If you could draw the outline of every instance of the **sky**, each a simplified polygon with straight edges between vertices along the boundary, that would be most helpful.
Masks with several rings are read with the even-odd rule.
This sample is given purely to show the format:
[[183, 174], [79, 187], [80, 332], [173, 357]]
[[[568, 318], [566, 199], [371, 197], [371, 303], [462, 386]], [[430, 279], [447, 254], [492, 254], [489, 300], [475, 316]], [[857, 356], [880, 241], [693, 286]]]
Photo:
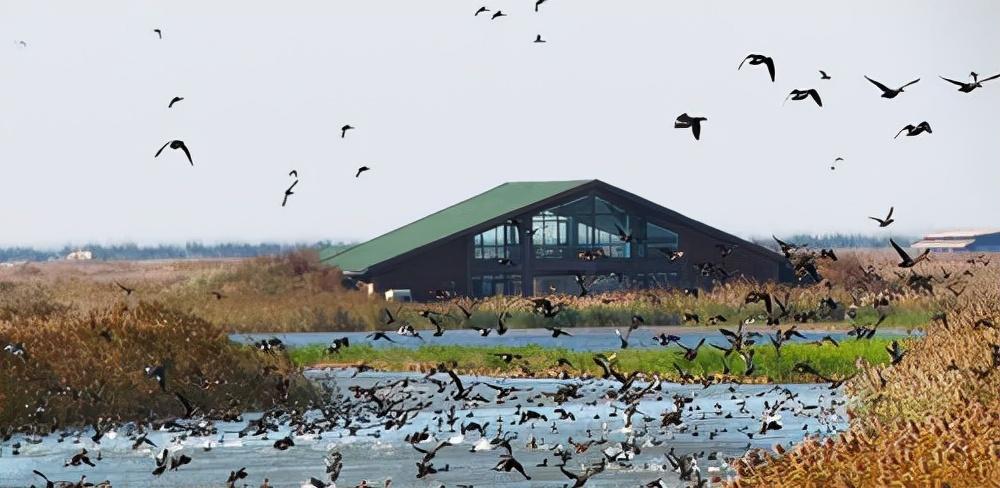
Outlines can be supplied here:
[[[381, 234], [506, 181], [600, 179], [723, 230], [743, 236], [839, 232], [879, 233], [871, 219], [896, 206], [894, 232], [903, 234], [964, 227], [1000, 227], [1000, 78], [966, 95], [940, 79], [1000, 73], [1000, 2], [862, 1], [812, 2], [547, 0], [535, 14], [533, 0], [458, 1], [366, 0], [314, 1], [102, 1], [0, 0], [0, 245], [60, 245], [68, 243], [362, 240]], [[700, 142], [672, 123], [683, 112], [706, 117]], [[774, 58], [778, 78], [772, 84], [763, 67], [736, 67], [751, 52]], [[864, 74], [893, 87], [921, 78], [896, 99], [885, 100]], [[817, 88], [825, 105], [783, 100], [792, 88]], [[163, 142], [184, 139], [193, 154], [194, 168], [175, 150], [152, 158]], [[904, 124], [929, 121], [934, 133], [892, 139]], [[280, 204], [294, 168], [300, 180], [286, 208]], [[495, 20], [473, 14], [480, 5], [508, 15]], [[339, 127], [348, 123], [358, 128], [341, 140]], [[355, 179], [361, 164], [373, 169]], [[167, 109], [174, 95], [186, 99]], [[820, 81], [820, 68], [833, 78]], [[532, 43], [538, 33], [549, 42]]]

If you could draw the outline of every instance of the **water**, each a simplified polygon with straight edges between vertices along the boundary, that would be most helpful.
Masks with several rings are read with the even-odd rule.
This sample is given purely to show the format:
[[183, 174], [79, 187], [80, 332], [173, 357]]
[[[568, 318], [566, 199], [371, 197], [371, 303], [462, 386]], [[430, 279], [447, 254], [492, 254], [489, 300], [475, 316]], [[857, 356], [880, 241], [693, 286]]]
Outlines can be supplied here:
[[[580, 472], [581, 463], [597, 463], [602, 457], [600, 450], [627, 439], [619, 403], [598, 399], [595, 405], [587, 405], [615, 383], [600, 381], [587, 383], [581, 391], [586, 397], [566, 402], [562, 407], [576, 415], [576, 421], [559, 421], [553, 410], [557, 406], [546, 398], [544, 407], [529, 407], [550, 418], [548, 422], [513, 425], [515, 405], [542, 391], [551, 391], [576, 380], [463, 378], [466, 387], [476, 380], [525, 389], [520, 398], [498, 406], [492, 399], [493, 390], [480, 386], [474, 390], [492, 401], [482, 406], [467, 406], [439, 395], [401, 430], [385, 431], [380, 427], [360, 432], [355, 437], [342, 430], [326, 432], [319, 438], [295, 438], [295, 446], [284, 452], [271, 447], [274, 441], [288, 434], [287, 425], [263, 438], [237, 437], [245, 422], [216, 424], [219, 434], [171, 441], [179, 434], [159, 431], [148, 434], [160, 448], [132, 450], [125, 431], [109, 434], [96, 446], [85, 431], [60, 443], [52, 435], [33, 445], [18, 436], [3, 445], [0, 460], [0, 486], [21, 487], [34, 483], [45, 486], [30, 470], [38, 469], [54, 480], [79, 480], [84, 473], [89, 481], [110, 480], [115, 487], [190, 487], [223, 486], [230, 471], [247, 466], [247, 486], [257, 487], [266, 476], [275, 487], [300, 487], [311, 477], [324, 478], [324, 458], [333, 448], [342, 452], [344, 466], [338, 486], [354, 486], [366, 478], [380, 487], [385, 478], [391, 478], [394, 486], [434, 487], [467, 484], [476, 486], [561, 487], [568, 480], [555, 466], [557, 459], [548, 448], [566, 441], [571, 436], [577, 441], [588, 439], [588, 429], [596, 440], [605, 437], [610, 441], [577, 455], [568, 464], [569, 471]], [[774, 444], [797, 442], [806, 434], [825, 435], [846, 428], [842, 406], [830, 404], [841, 397], [839, 392], [822, 385], [800, 384], [782, 386], [799, 396], [782, 414], [783, 429], [749, 437], [737, 429], [758, 432], [763, 405], [785, 397], [771, 385], [691, 385], [663, 384], [662, 391], [650, 393], [639, 404], [633, 431], [639, 444], [651, 440], [663, 441], [659, 446], [648, 445], [625, 467], [613, 464], [586, 485], [595, 487], [636, 486], [662, 477], [668, 486], [686, 486], [669, 468], [665, 468], [665, 453], [672, 447], [677, 455], [705, 452], [698, 462], [703, 475], [729, 477], [732, 473], [721, 466], [726, 457], [742, 455], [748, 447], [772, 448]], [[459, 422], [491, 423], [488, 429], [491, 438], [502, 421], [504, 431], [518, 435], [511, 443], [516, 457], [533, 479], [528, 483], [519, 474], [492, 471], [503, 449], [469, 452], [480, 436], [470, 431], [459, 444], [442, 449], [433, 463], [437, 469], [449, 464], [451, 470], [417, 480], [415, 463], [423, 456], [403, 441], [405, 435], [430, 426], [437, 438], [420, 445], [426, 449], [453, 435], [446, 425], [438, 435], [434, 410], [457, 404]], [[369, 386], [406, 377], [417, 380], [421, 375], [402, 373], [367, 373], [351, 379], [347, 370], [312, 370], [307, 376], [345, 389], [352, 385]], [[176, 455], [186, 454], [194, 460], [178, 470], [153, 478], [154, 455], [166, 446]], [[659, 414], [674, 409], [671, 398], [675, 394], [694, 398], [683, 414], [684, 428], [660, 428]], [[103, 459], [94, 467], [63, 467], [64, 461], [84, 447], [95, 461], [99, 451]], [[820, 416], [820, 409], [794, 411], [802, 404], [832, 407]], [[11, 443], [20, 440], [23, 445], [20, 456], [11, 456]], [[713, 405], [718, 402], [733, 418], [717, 414]], [[527, 439], [532, 435], [537, 439], [538, 449], [527, 449]], [[748, 413], [738, 413], [737, 401], [745, 399]], [[430, 385], [413, 382], [410, 388], [426, 390]], [[710, 439], [711, 430], [729, 429]], [[717, 461], [708, 460], [708, 453], [719, 452]], [[546, 457], [551, 467], [535, 467]], [[643, 413], [654, 419], [648, 423], [643, 420]], [[554, 420], [559, 433], [550, 432]], [[247, 413], [245, 421], [260, 416]], [[367, 434], [381, 432], [377, 440]], [[618, 416], [608, 416], [618, 408]]]
[[[449, 330], [441, 337], [433, 337], [430, 332], [421, 332], [422, 340], [398, 335], [393, 332], [388, 335], [395, 341], [391, 343], [384, 340], [372, 341], [366, 338], [369, 332], [316, 332], [232, 334], [231, 339], [238, 342], [246, 343], [276, 337], [282, 340], [287, 346], [294, 347], [309, 345], [330, 344], [334, 338], [348, 337], [351, 344], [369, 344], [377, 348], [397, 347], [416, 348], [425, 345], [489, 346], [500, 345], [507, 347], [524, 346], [532, 344], [547, 347], [558, 347], [579, 351], [605, 351], [619, 349], [620, 343], [612, 328], [583, 327], [565, 330], [574, 336], [551, 337], [552, 333], [544, 329], [511, 329], [503, 336], [497, 336], [493, 333], [487, 337], [481, 337], [477, 331], [469, 329]], [[662, 333], [677, 335], [685, 345], [694, 345], [702, 338], [720, 345], [727, 344], [717, 327], [644, 326], [634, 331], [629, 339], [629, 348], [650, 348], [661, 347], [651, 338]], [[799, 330], [807, 339], [796, 338], [795, 342], [818, 340], [828, 334], [838, 341], [854, 339], [846, 331], [816, 330]], [[880, 328], [876, 337], [903, 337], [908, 333], [901, 329]], [[773, 328], [753, 327], [746, 329], [768, 334], [774, 332]], [[734, 326], [726, 328], [735, 330]]]

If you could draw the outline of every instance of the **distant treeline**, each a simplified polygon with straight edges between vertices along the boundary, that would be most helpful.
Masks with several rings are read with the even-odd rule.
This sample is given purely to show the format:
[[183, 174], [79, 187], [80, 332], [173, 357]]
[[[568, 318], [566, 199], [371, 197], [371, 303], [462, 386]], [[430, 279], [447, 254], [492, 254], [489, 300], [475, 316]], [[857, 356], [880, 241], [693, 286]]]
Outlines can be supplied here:
[[69, 253], [81, 250], [91, 252], [93, 260], [139, 260], [172, 259], [229, 258], [240, 258], [279, 254], [303, 248], [347, 247], [344, 243], [332, 243], [328, 241], [322, 241], [311, 244], [305, 243], [294, 244], [264, 243], [253, 244], [239, 243], [226, 243], [207, 245], [195, 242], [179, 245], [140, 246], [133, 243], [110, 245], [91, 244], [75, 246], [68, 245], [60, 249], [39, 249], [28, 247], [20, 247], [0, 248], [0, 262], [23, 261], [44, 261], [56, 259], [65, 259]]
[[[889, 246], [888, 236], [881, 236], [858, 234], [847, 234], [833, 233], [835, 234], [811, 235], [805, 234], [783, 235], [776, 235], [779, 239], [790, 244], [807, 244], [812, 248], [885, 248]], [[778, 246], [771, 237], [764, 238], [756, 237], [750, 241], [765, 247], [777, 250]], [[892, 235], [892, 238], [902, 246], [907, 246], [919, 239], [909, 236]]]

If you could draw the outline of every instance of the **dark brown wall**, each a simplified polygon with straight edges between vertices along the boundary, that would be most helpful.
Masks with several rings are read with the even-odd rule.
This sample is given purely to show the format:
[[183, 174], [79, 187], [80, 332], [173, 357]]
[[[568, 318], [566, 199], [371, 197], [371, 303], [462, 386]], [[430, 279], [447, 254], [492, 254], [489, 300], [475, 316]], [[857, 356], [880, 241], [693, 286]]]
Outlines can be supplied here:
[[456, 291], [460, 294], [466, 294], [468, 289], [467, 244], [468, 238], [459, 238], [415, 255], [386, 270], [374, 275], [373, 280], [378, 294], [390, 289], [410, 289], [414, 300], [425, 301], [432, 299], [432, 290], [448, 289], [450, 282], [454, 282]]

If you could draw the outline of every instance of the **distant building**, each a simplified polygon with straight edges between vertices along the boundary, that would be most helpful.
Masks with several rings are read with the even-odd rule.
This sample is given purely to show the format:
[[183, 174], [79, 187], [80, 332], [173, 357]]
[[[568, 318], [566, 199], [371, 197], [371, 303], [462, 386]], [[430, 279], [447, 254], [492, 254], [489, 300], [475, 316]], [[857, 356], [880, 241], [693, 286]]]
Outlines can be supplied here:
[[925, 235], [921, 240], [914, 243], [912, 247], [920, 249], [929, 249], [935, 252], [1000, 252], [1000, 229], [988, 229], [984, 230], [963, 230], [944, 232]]
[[79, 250], [70, 253], [66, 256], [66, 260], [92, 260], [92, 252], [90, 251]]
[[[595, 292], [623, 288], [678, 287], [710, 287], [714, 279], [696, 268], [696, 263], [714, 263], [733, 274], [760, 281], [791, 281], [795, 276], [784, 258], [775, 252], [726, 233], [599, 180], [506, 183], [405, 226], [348, 249], [327, 249], [320, 254], [323, 262], [340, 268], [345, 275], [370, 286], [369, 293], [409, 290], [416, 301], [431, 300], [435, 294], [476, 296], [507, 295], [536, 295], [579, 292], [576, 275], [589, 279], [588, 287]], [[666, 256], [680, 250], [684, 257], [671, 261]], [[720, 249], [734, 249], [723, 259]]]

